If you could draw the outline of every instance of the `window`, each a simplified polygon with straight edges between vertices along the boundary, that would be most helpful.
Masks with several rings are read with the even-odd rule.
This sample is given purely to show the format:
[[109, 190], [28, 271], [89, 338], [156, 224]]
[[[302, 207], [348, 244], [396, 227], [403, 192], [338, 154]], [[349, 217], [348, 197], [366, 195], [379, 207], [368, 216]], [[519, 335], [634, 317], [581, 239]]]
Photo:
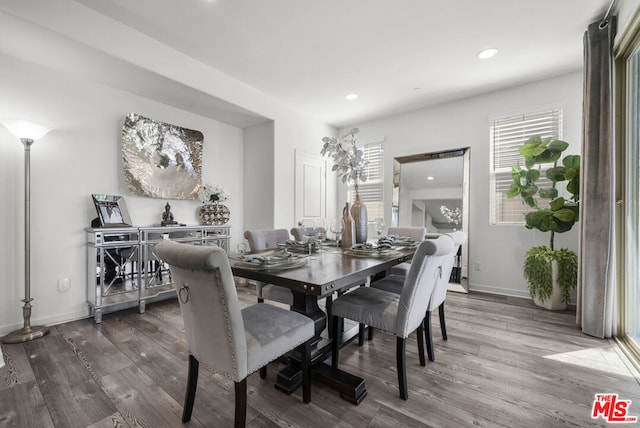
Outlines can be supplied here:
[[[376, 142], [357, 146], [363, 151], [365, 160], [369, 162], [366, 169], [367, 181], [358, 183], [358, 190], [361, 201], [367, 206], [367, 216], [369, 221], [373, 221], [376, 218], [384, 218], [383, 188], [384, 184], [384, 144], [381, 140]], [[352, 184], [349, 189], [349, 199], [352, 204], [355, 200], [355, 192]]]
[[[524, 204], [520, 197], [509, 199], [505, 196], [512, 183], [511, 166], [524, 166], [524, 161], [518, 149], [530, 137], [536, 135], [546, 138], [562, 139], [562, 109], [553, 109], [505, 117], [495, 118], [490, 121], [490, 190], [491, 201], [490, 216], [491, 224], [524, 224], [524, 214], [533, 209]], [[547, 179], [544, 171], [554, 164], [542, 165], [541, 177], [537, 184], [542, 187], [551, 187], [551, 181]]]
[[636, 26], [636, 35], [632, 44], [624, 50], [624, 56], [619, 59], [619, 65], [625, 69], [626, 79], [620, 79], [619, 84], [626, 95], [620, 98], [628, 100], [622, 104], [627, 114], [621, 114], [625, 119], [624, 126], [620, 133], [624, 135], [619, 147], [624, 154], [626, 164], [621, 176], [616, 177], [625, 183], [624, 218], [622, 227], [624, 260], [621, 265], [624, 272], [623, 291], [620, 295], [621, 320], [618, 335], [626, 346], [624, 350], [628, 349], [637, 367], [640, 367], [640, 310], [640, 261], [640, 137], [640, 122], [638, 118], [640, 113], [640, 35], [640, 27]]

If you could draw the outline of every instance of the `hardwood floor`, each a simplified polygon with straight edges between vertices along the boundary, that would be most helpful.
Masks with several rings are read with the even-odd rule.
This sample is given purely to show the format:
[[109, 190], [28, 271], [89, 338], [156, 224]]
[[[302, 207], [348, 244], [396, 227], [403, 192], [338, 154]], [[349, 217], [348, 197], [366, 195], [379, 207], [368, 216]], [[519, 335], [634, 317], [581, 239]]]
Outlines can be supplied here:
[[[421, 368], [418, 361], [415, 333], [407, 343], [409, 401], [399, 399], [395, 366], [395, 337], [378, 332], [372, 341], [359, 348], [355, 342], [341, 350], [339, 367], [364, 377], [369, 394], [358, 407], [341, 400], [335, 391], [314, 381], [311, 404], [304, 405], [299, 391], [288, 397], [272, 387], [281, 363], [270, 364], [267, 381], [254, 374], [249, 377], [247, 422], [249, 427], [454, 427], [458, 426], [505, 427], [608, 426], [603, 419], [591, 420], [591, 408], [595, 393], [618, 393], [620, 399], [631, 400], [630, 415], [640, 416], [640, 385], [613, 342], [583, 335], [574, 323], [575, 315], [570, 312], [551, 312], [537, 308], [527, 300], [473, 293], [469, 294], [449, 293], [446, 304], [448, 341], [442, 341], [437, 314], [433, 318], [436, 360]], [[187, 375], [187, 351], [179, 306], [175, 299], [148, 305], [145, 315], [132, 310], [105, 315], [101, 325], [89, 319], [54, 326], [48, 336], [30, 343], [1, 346], [7, 365], [0, 370], [0, 427], [179, 427]], [[233, 382], [202, 366], [192, 420], [187, 427], [216, 427], [233, 426]], [[252, 286], [237, 288], [242, 304], [252, 304], [256, 298]]]

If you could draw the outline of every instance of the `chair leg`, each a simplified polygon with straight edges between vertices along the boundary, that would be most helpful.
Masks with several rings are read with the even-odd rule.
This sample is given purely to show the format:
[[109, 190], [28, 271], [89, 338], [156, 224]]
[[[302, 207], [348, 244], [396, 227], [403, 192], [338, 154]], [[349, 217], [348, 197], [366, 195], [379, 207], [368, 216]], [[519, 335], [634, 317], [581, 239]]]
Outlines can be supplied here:
[[267, 366], [265, 365], [259, 369], [259, 374], [261, 379], [266, 379], [267, 377]]
[[406, 372], [405, 351], [405, 338], [397, 337], [396, 353], [398, 382], [399, 386], [400, 397], [404, 400], [408, 400], [408, 392]]
[[363, 346], [365, 337], [365, 325], [361, 323], [359, 323], [358, 340], [358, 346]]
[[265, 283], [259, 282], [256, 283], [256, 287], [257, 299], [258, 303], [264, 303], [264, 301], [262, 289], [264, 287]]
[[423, 323], [421, 323], [416, 332], [417, 336], [417, 340], [419, 356], [419, 361], [421, 366], [426, 366], [425, 355], [424, 344], [423, 331], [424, 333]]
[[339, 330], [340, 322], [340, 318], [336, 316], [333, 316], [332, 328], [333, 332], [332, 337], [333, 335], [332, 350], [332, 367], [338, 369], [339, 351], [339, 343], [342, 338]]
[[308, 341], [298, 347], [299, 353], [300, 351], [301, 361], [302, 386], [303, 390], [303, 402], [308, 404], [311, 400], [311, 350], [310, 341]]
[[447, 341], [447, 337], [445, 319], [444, 302], [442, 302], [438, 309], [439, 309], [439, 316], [443, 340]]
[[190, 421], [192, 413], [195, 397], [197, 385], [199, 368], [199, 362], [194, 356], [190, 354], [189, 357], [189, 362], [187, 384], [187, 388], [185, 398], [185, 402], [183, 407], [182, 422], [186, 422]]
[[435, 360], [434, 354], [434, 350], [432, 337], [431, 318], [431, 312], [427, 310], [425, 317], [423, 321], [425, 337], [427, 350], [428, 359], [431, 361]]
[[244, 428], [246, 425], [246, 418], [247, 396], [247, 382], [245, 377], [241, 382], [235, 382], [235, 407], [234, 428]]
[[325, 307], [328, 325], [328, 334], [330, 339], [333, 338], [333, 320], [331, 308], [332, 304], [332, 295], [330, 295], [326, 297], [325, 302]]
[[373, 340], [374, 332], [374, 328], [370, 326], [369, 325], [368, 332], [368, 339], [369, 341]]

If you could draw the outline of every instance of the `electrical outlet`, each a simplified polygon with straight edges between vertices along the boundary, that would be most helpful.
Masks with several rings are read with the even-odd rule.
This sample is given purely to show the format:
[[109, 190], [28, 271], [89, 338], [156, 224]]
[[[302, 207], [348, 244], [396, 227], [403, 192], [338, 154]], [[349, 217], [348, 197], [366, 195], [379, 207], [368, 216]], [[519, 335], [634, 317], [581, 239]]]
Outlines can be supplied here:
[[476, 261], [475, 264], [475, 271], [482, 271], [482, 266], [480, 262], [478, 261]]
[[70, 287], [70, 282], [69, 278], [62, 278], [58, 280], [57, 288], [58, 287], [59, 292], [65, 292], [69, 291]]

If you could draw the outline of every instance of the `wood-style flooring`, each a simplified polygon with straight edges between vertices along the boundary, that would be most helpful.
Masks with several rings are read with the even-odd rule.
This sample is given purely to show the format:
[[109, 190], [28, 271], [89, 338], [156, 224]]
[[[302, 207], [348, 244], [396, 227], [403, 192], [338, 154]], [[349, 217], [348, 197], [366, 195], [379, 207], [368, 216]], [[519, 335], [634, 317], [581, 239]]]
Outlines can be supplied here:
[[[585, 336], [576, 326], [574, 312], [552, 312], [537, 308], [527, 300], [486, 295], [449, 293], [446, 304], [448, 342], [441, 339], [437, 314], [433, 315], [436, 361], [419, 366], [415, 334], [408, 340], [407, 353], [409, 401], [403, 401], [398, 397], [394, 337], [377, 331], [374, 340], [359, 348], [354, 341], [340, 352], [340, 367], [364, 378], [369, 394], [358, 407], [343, 401], [332, 388], [313, 382], [311, 404], [303, 405], [299, 391], [288, 397], [272, 386], [280, 363], [270, 364], [266, 381], [255, 374], [249, 376], [247, 426], [252, 427], [507, 427], [608, 426], [602, 418], [593, 421], [590, 414], [595, 393], [617, 393], [620, 399], [632, 400], [629, 414], [640, 416], [640, 385], [613, 342]], [[132, 310], [105, 315], [101, 325], [87, 319], [54, 326], [47, 337], [23, 344], [1, 346], [7, 365], [0, 370], [0, 427], [179, 427], [187, 375], [187, 351], [180, 310], [175, 299], [147, 305], [145, 315]], [[233, 383], [202, 366], [192, 421], [187, 427], [224, 427], [233, 425]], [[243, 305], [255, 302], [255, 290], [250, 286], [237, 288]]]

